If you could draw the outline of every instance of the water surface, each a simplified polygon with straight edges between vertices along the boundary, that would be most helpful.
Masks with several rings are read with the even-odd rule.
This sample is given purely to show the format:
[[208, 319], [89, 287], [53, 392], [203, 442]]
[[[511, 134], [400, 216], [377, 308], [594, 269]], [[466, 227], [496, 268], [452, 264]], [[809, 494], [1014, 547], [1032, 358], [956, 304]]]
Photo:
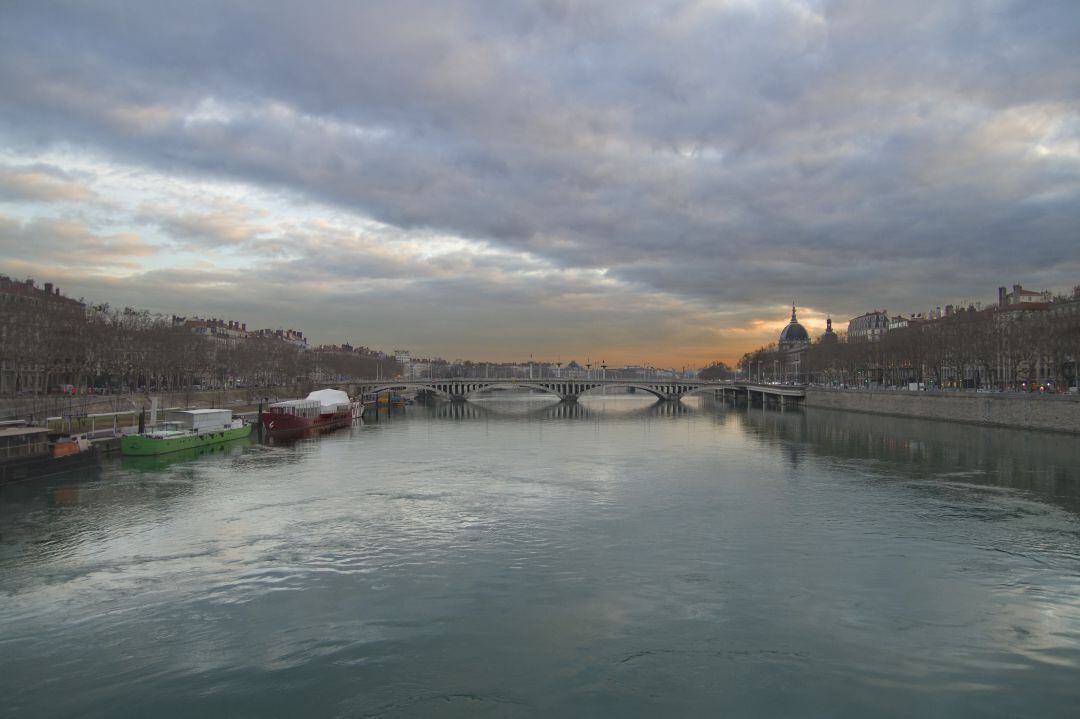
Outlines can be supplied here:
[[0, 487], [0, 689], [11, 716], [223, 716], [460, 717], [573, 716], [1074, 716], [1080, 701], [1080, 454], [1074, 437], [811, 410], [782, 413], [626, 397], [563, 405], [536, 398], [412, 408], [318, 438], [278, 444], [241, 443], [210, 453], [149, 461], [109, 460], [92, 476]]

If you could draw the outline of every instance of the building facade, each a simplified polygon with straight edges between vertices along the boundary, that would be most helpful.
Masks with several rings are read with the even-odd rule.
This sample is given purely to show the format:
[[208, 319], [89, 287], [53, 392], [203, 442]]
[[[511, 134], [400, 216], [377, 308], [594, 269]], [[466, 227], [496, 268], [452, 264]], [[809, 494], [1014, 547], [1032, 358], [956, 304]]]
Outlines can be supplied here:
[[77, 356], [81, 351], [73, 340], [86, 326], [86, 309], [84, 303], [61, 295], [60, 289], [47, 281], [40, 289], [31, 278], [21, 282], [6, 276], [0, 276], [0, 394], [44, 393], [51, 385], [69, 383], [86, 358]]
[[1013, 284], [1011, 293], [1003, 286], [998, 288], [998, 307], [1003, 308], [1013, 306], [1032, 304], [1049, 304], [1052, 300], [1052, 293], [1045, 291], [1038, 292], [1024, 289], [1020, 284]]
[[885, 310], [875, 311], [864, 314], [850, 320], [848, 324], [847, 338], [849, 342], [873, 342], [880, 341], [881, 337], [889, 330], [890, 318]]

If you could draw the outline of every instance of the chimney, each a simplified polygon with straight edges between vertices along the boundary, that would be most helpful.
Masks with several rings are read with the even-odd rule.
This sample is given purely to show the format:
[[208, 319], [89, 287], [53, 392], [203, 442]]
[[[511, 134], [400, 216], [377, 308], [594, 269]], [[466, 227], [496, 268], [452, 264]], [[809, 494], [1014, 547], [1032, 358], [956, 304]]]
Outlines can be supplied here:
[[1007, 303], [1007, 292], [1006, 287], [1000, 286], [998, 289], [998, 303], [999, 307], [1005, 307]]
[[34, 280], [31, 278], [27, 278], [25, 281], [25, 285], [32, 288], [34, 287]]
[[1019, 284], [1013, 284], [1013, 295], [1014, 293], [1013, 303], [1018, 302], [1020, 298], [1020, 294], [1022, 290], [1022, 286]]
[[44, 292], [51, 295], [52, 293], [52, 289], [53, 287], [51, 282], [46, 282], [44, 285]]
[[246, 323], [242, 323], [241, 326], [241, 330], [245, 332], [246, 332]]
[[56, 296], [60, 296], [60, 290], [57, 286], [54, 291]]

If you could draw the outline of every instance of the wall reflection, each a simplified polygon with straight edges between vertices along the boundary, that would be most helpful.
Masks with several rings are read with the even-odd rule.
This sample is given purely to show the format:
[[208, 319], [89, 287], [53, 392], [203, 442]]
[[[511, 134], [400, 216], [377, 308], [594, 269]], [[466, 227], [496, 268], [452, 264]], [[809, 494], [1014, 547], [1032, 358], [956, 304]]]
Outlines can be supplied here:
[[917, 478], [946, 478], [981, 485], [1006, 487], [1030, 492], [1071, 511], [1080, 511], [1080, 444], [1068, 435], [1026, 431], [812, 408], [783, 412], [753, 408], [720, 410], [717, 417], [725, 416], [739, 423], [745, 435], [765, 446], [781, 447], [795, 458], [803, 451], [819, 457], [846, 460], [874, 460], [882, 463], [891, 471]]

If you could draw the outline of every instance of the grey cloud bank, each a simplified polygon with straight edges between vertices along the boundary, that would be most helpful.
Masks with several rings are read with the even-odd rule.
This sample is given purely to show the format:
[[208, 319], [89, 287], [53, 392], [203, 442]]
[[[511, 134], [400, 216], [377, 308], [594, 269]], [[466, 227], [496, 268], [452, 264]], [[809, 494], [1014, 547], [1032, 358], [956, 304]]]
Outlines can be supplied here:
[[[569, 333], [587, 331], [581, 340], [639, 353], [650, 342], [684, 343], [687, 359], [734, 353], [767, 339], [771, 329], [749, 330], [790, 300], [842, 318], [876, 305], [912, 312], [956, 299], [991, 299], [996, 285], [1015, 281], [1062, 290], [1078, 282], [1080, 196], [1080, 7], [1074, 3], [576, 2], [531, 3], [12, 3], [0, 10], [0, 144], [13, 163], [0, 176], [0, 241], [9, 246], [44, 220], [59, 221], [100, 201], [120, 202], [55, 158], [85, 152], [131, 176], [142, 171], [172, 178], [174, 206], [135, 206], [89, 223], [96, 238], [140, 233], [165, 251], [230, 245], [229, 262], [212, 273], [245, 284], [257, 270], [260, 284], [241, 293], [257, 312], [262, 290], [277, 280], [302, 278], [311, 311], [294, 322], [329, 333], [342, 297], [387, 315], [357, 328], [465, 354], [471, 338], [464, 319], [440, 337], [454, 311], [486, 314], [485, 335], [503, 335], [519, 351], [539, 301], [549, 310], [543, 336], [564, 351]], [[233, 206], [185, 210], [183, 200], [199, 182], [232, 182], [288, 198], [289, 212], [241, 197]], [[388, 233], [321, 231], [311, 217], [323, 210], [383, 225]], [[45, 268], [46, 256], [4, 251], [8, 272]], [[470, 251], [427, 256], [423, 246], [462, 237]], [[123, 276], [128, 287], [141, 287], [161, 266]], [[116, 276], [84, 283], [117, 287]], [[377, 300], [366, 284], [383, 279]]]

